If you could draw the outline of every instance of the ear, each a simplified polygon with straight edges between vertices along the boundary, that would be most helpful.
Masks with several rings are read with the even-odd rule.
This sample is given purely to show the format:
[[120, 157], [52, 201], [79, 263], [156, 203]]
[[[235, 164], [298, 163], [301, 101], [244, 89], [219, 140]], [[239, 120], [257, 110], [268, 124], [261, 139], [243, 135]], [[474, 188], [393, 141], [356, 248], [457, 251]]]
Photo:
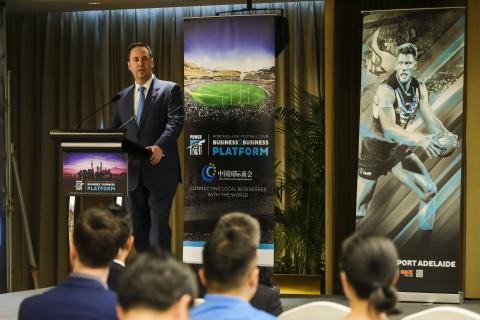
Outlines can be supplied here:
[[121, 306], [117, 304], [116, 306], [116, 310], [117, 316], [119, 320], [123, 320], [125, 317], [125, 313]]
[[203, 286], [207, 287], [207, 280], [205, 275], [205, 271], [203, 267], [198, 270], [198, 274], [200, 279], [200, 283], [201, 282]]
[[249, 274], [248, 277], [248, 283], [249, 287], [253, 288], [257, 288], [259, 279], [259, 269], [256, 265]]
[[348, 296], [349, 291], [350, 289], [350, 285], [347, 278], [346, 273], [343, 271], [341, 271], [339, 275], [340, 275], [340, 278], [343, 290], [345, 295]]
[[128, 70], [131, 71], [131, 67], [130, 62], [129, 60], [127, 63]]
[[189, 318], [189, 312], [190, 302], [192, 301], [192, 297], [187, 294], [185, 294], [181, 296], [181, 298], [172, 306], [172, 310], [174, 314], [174, 319], [183, 320], [188, 320]]
[[71, 263], [73, 264], [73, 261], [76, 261], [78, 259], [78, 255], [75, 245], [72, 243], [71, 243], [69, 255]]
[[129, 252], [132, 250], [134, 242], [134, 237], [133, 235], [129, 235], [128, 239], [127, 240], [125, 245], [125, 249]]
[[399, 279], [399, 272], [398, 269], [395, 273], [395, 275], [392, 281], [392, 286], [396, 286], [397, 283]]

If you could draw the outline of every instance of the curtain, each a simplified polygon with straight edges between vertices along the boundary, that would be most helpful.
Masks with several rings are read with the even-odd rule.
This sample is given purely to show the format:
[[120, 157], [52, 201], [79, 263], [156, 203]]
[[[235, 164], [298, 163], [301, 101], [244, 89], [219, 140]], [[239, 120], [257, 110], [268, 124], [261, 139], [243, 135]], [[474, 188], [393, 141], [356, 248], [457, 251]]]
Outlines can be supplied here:
[[[12, 72], [12, 105], [13, 109], [12, 132], [28, 214], [31, 236], [39, 270], [40, 287], [51, 286], [62, 280], [69, 273], [66, 200], [61, 194], [61, 154], [49, 136], [49, 130], [73, 128], [76, 122], [110, 99], [119, 90], [131, 84], [133, 80], [127, 68], [127, 49], [130, 42], [139, 41], [149, 43], [153, 51], [155, 65], [154, 72], [159, 78], [183, 84], [183, 17], [212, 16], [216, 12], [242, 8], [244, 6], [205, 6], [195, 7], [51, 13], [19, 13], [7, 15], [7, 41], [8, 67]], [[323, 1], [258, 4], [257, 8], [283, 9], [289, 23], [290, 42], [277, 59], [277, 106], [288, 105], [291, 87], [298, 86], [313, 94], [323, 96]], [[19, 208], [15, 205], [13, 220], [14, 290], [30, 289], [32, 285], [25, 242]], [[171, 219], [174, 253], [181, 258], [181, 245], [183, 237], [183, 187], [179, 185], [172, 209]], [[108, 124], [111, 109], [107, 108], [82, 124], [83, 129], [102, 128]], [[282, 163], [284, 136], [276, 135], [276, 160]], [[182, 136], [178, 141], [183, 165], [184, 144]]]

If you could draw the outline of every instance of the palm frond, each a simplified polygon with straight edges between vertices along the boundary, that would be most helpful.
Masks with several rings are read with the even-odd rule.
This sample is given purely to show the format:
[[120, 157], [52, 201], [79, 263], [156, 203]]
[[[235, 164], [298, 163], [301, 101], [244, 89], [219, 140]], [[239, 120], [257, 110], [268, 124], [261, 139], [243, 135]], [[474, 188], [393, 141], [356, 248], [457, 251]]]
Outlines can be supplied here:
[[[287, 272], [305, 274], [321, 274], [324, 270], [324, 130], [324, 105], [322, 99], [307, 92], [303, 88], [294, 87], [291, 94], [291, 106], [276, 108], [277, 130], [286, 137], [285, 154], [285, 171], [280, 170], [278, 163], [276, 167], [277, 181], [276, 204], [276, 228], [275, 232], [276, 244], [276, 251], [281, 253], [276, 260], [276, 265], [280, 266], [282, 272]], [[287, 203], [282, 200], [285, 193], [289, 199]]]

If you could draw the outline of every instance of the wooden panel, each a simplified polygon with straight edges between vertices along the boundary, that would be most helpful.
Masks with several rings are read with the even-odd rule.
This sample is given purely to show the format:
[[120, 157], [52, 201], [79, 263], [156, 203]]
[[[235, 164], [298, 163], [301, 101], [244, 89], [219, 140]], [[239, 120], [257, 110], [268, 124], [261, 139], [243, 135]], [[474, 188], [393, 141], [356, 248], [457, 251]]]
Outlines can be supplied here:
[[480, 223], [480, 144], [478, 138], [480, 135], [480, 128], [479, 124], [480, 120], [480, 61], [480, 31], [480, 1], [476, 0], [468, 0], [467, 23], [467, 55], [466, 68], [467, 66], [466, 79], [466, 140], [465, 183], [465, 188], [466, 192], [465, 199], [465, 270], [464, 279], [465, 297], [470, 298], [480, 298]]

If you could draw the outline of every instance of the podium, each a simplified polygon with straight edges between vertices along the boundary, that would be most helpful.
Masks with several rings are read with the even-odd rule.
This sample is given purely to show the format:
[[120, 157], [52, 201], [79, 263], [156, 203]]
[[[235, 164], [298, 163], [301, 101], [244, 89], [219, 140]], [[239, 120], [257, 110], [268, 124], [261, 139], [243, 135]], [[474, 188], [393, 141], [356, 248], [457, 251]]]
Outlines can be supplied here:
[[59, 145], [62, 152], [62, 195], [68, 198], [68, 226], [69, 240], [72, 240], [73, 228], [75, 222], [76, 212], [81, 197], [114, 197], [117, 204], [122, 205], [128, 190], [128, 158], [150, 158], [151, 151], [125, 138], [125, 131], [113, 130], [75, 130], [71, 131], [51, 130], [50, 137]]

